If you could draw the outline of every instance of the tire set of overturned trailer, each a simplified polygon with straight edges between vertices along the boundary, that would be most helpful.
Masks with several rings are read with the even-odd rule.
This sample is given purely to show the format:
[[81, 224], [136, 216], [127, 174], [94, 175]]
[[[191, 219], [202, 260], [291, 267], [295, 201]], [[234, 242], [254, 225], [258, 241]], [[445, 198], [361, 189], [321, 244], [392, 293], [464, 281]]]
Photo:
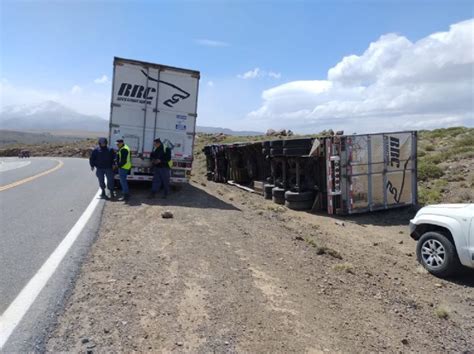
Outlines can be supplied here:
[[330, 214], [352, 214], [417, 204], [417, 133], [414, 131], [356, 135], [339, 135], [327, 137], [291, 139], [258, 142], [208, 145], [203, 150], [206, 156], [208, 180], [224, 183], [235, 183], [249, 187], [275, 202], [296, 210], [324, 211]]

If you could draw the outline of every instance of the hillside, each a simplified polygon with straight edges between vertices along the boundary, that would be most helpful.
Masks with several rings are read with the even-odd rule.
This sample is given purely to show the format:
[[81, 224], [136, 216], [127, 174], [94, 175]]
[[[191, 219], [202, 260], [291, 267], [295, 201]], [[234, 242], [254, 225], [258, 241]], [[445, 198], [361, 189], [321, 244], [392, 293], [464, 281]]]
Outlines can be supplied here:
[[421, 131], [419, 135], [418, 150], [418, 180], [419, 202], [422, 204], [429, 204], [446, 202], [461, 203], [474, 202], [474, 128], [455, 127], [454, 128], [438, 129], [431, 131]]
[[197, 133], [208, 134], [221, 134], [237, 136], [256, 136], [263, 135], [263, 133], [262, 132], [250, 131], [235, 131], [227, 128], [213, 127], [201, 126], [197, 126], [196, 129]]
[[96, 137], [95, 135], [89, 132], [77, 132], [73, 131], [67, 132], [61, 132], [58, 134], [54, 130], [52, 133], [48, 132], [29, 132], [5, 130], [0, 129], [0, 146], [8, 146], [10, 147], [18, 145], [31, 145], [55, 143], [72, 143], [81, 141], [89, 138]]

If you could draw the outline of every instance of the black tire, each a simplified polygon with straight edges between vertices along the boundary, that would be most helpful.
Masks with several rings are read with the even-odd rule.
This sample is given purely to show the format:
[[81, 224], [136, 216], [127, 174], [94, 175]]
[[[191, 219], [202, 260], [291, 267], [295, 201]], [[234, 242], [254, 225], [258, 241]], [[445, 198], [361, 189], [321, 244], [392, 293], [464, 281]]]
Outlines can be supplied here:
[[276, 198], [285, 200], [285, 189], [277, 187], [274, 187], [272, 190], [272, 197], [276, 197]]
[[279, 156], [283, 155], [283, 148], [271, 148], [270, 151], [270, 155], [273, 156]]
[[294, 139], [284, 140], [283, 145], [283, 147], [288, 148], [299, 148], [306, 147], [311, 148], [313, 140], [312, 138], [307, 138], [305, 139]]
[[284, 198], [281, 198], [273, 196], [272, 198], [273, 202], [277, 204], [284, 205], [285, 203], [285, 202]]
[[283, 155], [288, 156], [297, 156], [308, 155], [310, 151], [310, 148], [283, 148]]
[[263, 186], [264, 192], [264, 198], [270, 200], [272, 199], [272, 190], [275, 186], [272, 184], [264, 184], [264, 188]]
[[291, 201], [285, 201], [285, 206], [293, 210], [308, 210], [312, 208], [313, 204], [313, 200], [306, 200], [304, 201], [295, 201], [289, 202]]
[[283, 140], [274, 140], [269, 142], [270, 146], [270, 147], [274, 148], [275, 147], [281, 148], [283, 145]]
[[311, 202], [314, 200], [314, 193], [311, 191], [301, 192], [297, 193], [299, 192], [286, 191], [285, 194], [285, 200], [289, 202], [312, 201]]
[[436, 276], [442, 278], [451, 276], [460, 270], [461, 264], [458, 257], [455, 246], [450, 239], [440, 232], [432, 231], [424, 233], [418, 241], [416, 249], [417, 258], [420, 263], [427, 271]]

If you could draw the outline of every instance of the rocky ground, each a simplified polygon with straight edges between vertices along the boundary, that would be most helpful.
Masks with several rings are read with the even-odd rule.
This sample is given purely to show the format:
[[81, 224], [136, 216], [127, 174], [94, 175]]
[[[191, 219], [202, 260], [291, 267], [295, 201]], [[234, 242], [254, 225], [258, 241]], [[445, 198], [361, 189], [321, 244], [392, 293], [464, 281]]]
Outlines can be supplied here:
[[[189, 352], [373, 352], [377, 351], [450, 352], [474, 352], [474, 272], [468, 272], [451, 280], [440, 280], [426, 273], [416, 262], [414, 241], [409, 238], [407, 225], [413, 211], [407, 209], [341, 218], [292, 211], [232, 186], [208, 182], [197, 172], [190, 186], [174, 193], [167, 199], [147, 200], [148, 190], [135, 186], [131, 205], [107, 201], [99, 235], [77, 281], [75, 288], [46, 346], [47, 351], [81, 351], [114, 352], [118, 351]], [[174, 217], [166, 220], [161, 215], [164, 210], [172, 211]], [[200, 171], [203, 162], [197, 159], [196, 171]]]

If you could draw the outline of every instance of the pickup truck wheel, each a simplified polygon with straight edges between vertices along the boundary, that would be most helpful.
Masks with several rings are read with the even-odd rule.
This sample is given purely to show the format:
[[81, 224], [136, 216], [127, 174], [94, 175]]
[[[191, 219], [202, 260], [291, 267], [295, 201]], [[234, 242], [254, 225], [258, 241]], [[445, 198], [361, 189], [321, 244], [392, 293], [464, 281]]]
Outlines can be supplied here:
[[439, 277], [447, 277], [452, 275], [458, 271], [461, 266], [455, 247], [451, 241], [444, 235], [442, 233], [430, 231], [422, 235], [417, 244], [417, 257], [422, 266], [432, 274]]

